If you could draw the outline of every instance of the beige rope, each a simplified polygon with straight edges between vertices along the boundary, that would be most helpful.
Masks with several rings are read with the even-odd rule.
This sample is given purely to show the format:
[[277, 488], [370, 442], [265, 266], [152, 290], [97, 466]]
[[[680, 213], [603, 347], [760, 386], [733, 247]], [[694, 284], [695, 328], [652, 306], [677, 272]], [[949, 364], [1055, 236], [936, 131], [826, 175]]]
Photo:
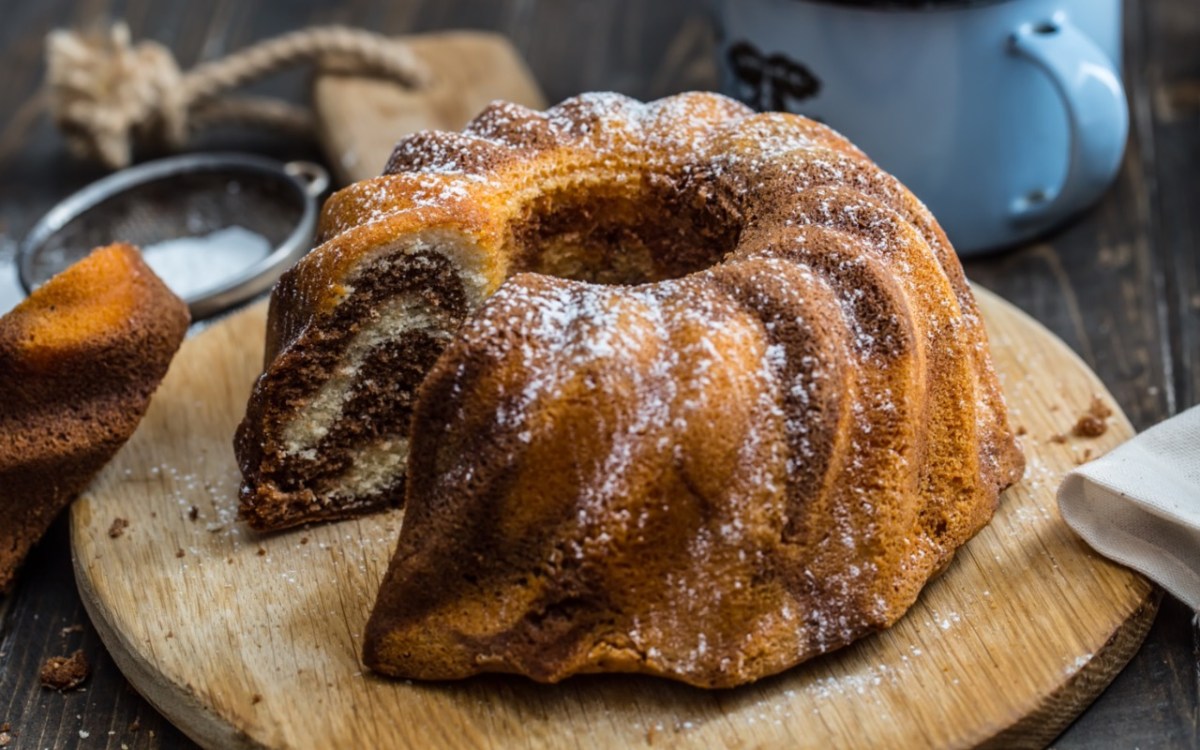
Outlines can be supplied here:
[[181, 72], [169, 49], [151, 40], [132, 45], [128, 26], [119, 22], [106, 33], [86, 33], [58, 30], [47, 36], [47, 78], [50, 107], [72, 150], [84, 157], [96, 159], [113, 169], [129, 165], [134, 143], [147, 142], [174, 148], [182, 148], [191, 132], [216, 124], [245, 123], [292, 131], [313, 132], [313, 118], [308, 110], [277, 100], [227, 97], [225, 92], [300, 63], [336, 64], [339, 71], [392, 78], [407, 87], [427, 86], [431, 74], [405, 45], [370, 32], [334, 26], [304, 29], [256, 44], [222, 59], [199, 65], [187, 73]]

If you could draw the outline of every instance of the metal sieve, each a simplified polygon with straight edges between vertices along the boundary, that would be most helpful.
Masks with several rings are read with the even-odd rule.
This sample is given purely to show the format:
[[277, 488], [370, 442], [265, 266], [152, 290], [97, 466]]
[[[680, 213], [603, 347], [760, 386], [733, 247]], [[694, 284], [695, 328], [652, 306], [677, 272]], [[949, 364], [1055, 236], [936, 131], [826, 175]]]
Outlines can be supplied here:
[[18, 248], [17, 260], [20, 282], [27, 293], [98, 246], [124, 241], [139, 246], [149, 262], [153, 249], [168, 251], [154, 256], [170, 258], [175, 279], [152, 264], [167, 284], [185, 300], [195, 321], [228, 311], [265, 291], [311, 247], [318, 210], [317, 198], [330, 186], [328, 172], [316, 163], [298, 161], [285, 163], [253, 155], [230, 153], [203, 153], [160, 159], [117, 172], [88, 186], [57, 204], [31, 229]]

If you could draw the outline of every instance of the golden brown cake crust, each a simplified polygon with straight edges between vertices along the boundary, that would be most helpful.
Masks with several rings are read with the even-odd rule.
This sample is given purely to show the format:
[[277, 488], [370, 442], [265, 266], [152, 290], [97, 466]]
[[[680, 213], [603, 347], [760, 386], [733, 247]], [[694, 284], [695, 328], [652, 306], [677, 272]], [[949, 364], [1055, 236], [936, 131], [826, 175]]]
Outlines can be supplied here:
[[[739, 103], [716, 95], [684, 95], [660, 102], [648, 118], [638, 102], [615, 95], [591, 95], [566, 101], [545, 113], [502, 102], [493, 103], [460, 133], [418, 133], [400, 142], [381, 177], [359, 182], [334, 194], [325, 204], [317, 237], [322, 243], [285, 275], [272, 293], [267, 331], [264, 375], [257, 381], [234, 444], [244, 479], [240, 492], [242, 515], [255, 529], [265, 530], [355, 515], [402, 502], [404, 476], [367, 495], [343, 492], [341, 486], [354, 461], [344, 433], [325, 437], [326, 424], [313, 431], [323, 437], [297, 441], [287, 428], [315, 400], [335, 361], [345, 365], [343, 354], [363, 328], [372, 324], [351, 308], [364, 284], [376, 284], [374, 268], [382, 257], [404, 255], [395, 248], [398, 239], [418, 236], [470, 246], [469, 268], [456, 264], [467, 290], [429, 303], [456, 324], [510, 276], [537, 261], [520, 250], [539, 236], [604, 212], [619, 214], [644, 203], [636, 184], [613, 179], [615, 174], [645, 169], [649, 160], [658, 158], [669, 172], [695, 159], [688, 141], [709, 133], [715, 125], [750, 113]], [[641, 221], [634, 234], [654, 231], [677, 211], [698, 224], [705, 244], [726, 244], [734, 227], [723, 220], [719, 205], [713, 213], [671, 203], [672, 186], [663, 183], [656, 221]], [[371, 423], [405, 423], [400, 429], [368, 437], [380, 442], [404, 440], [419, 376], [393, 383], [404, 403], [371, 406]], [[798, 117], [784, 116], [810, 143], [837, 153], [860, 154], [851, 144], [833, 131]], [[580, 186], [599, 181], [613, 188], [603, 206], [567, 205]], [[445, 340], [405, 341], [404, 348], [428, 370]], [[679, 137], [647, 150], [642, 128]], [[645, 269], [635, 263], [606, 272], [615, 281]], [[572, 276], [572, 268], [543, 269]], [[601, 231], [617, 231], [610, 221]]]
[[[408, 506], [401, 537], [367, 629], [363, 660], [384, 674], [427, 679], [456, 678], [487, 671], [516, 672], [545, 682], [592, 671], [643, 672], [705, 686], [732, 686], [774, 673], [894, 623], [960, 546], [990, 520], [1001, 489], [1019, 478], [1024, 463], [1011, 433], [972, 296], [947, 238], [919, 200], [833, 130], [795, 115], [753, 112], [722, 96], [692, 93], [645, 104], [613, 94], [584, 94], [543, 112], [496, 103], [459, 133], [418, 133], [399, 144], [383, 176], [348, 187], [328, 200], [320, 229], [323, 244], [287, 274], [272, 297], [266, 364], [236, 442], [243, 472], [243, 512], [252, 524], [270, 526], [348, 515], [381, 505], [377, 490], [395, 504], [404, 485]], [[392, 400], [377, 395], [377, 359], [419, 363], [392, 382]], [[438, 267], [444, 273], [421, 290], [404, 286], [404, 280]]]
[[[629, 170], [668, 185], [667, 211], [637, 178], [620, 183], [661, 224], [694, 206], [735, 231], [677, 240], [680, 249], [710, 243], [704, 255], [664, 268], [652, 249], [642, 285], [626, 286], [561, 280], [548, 259], [565, 229], [533, 230], [527, 246], [542, 257], [518, 262], [551, 273], [515, 275], [464, 324], [422, 386], [414, 416], [405, 524], [364, 640], [366, 664], [387, 674], [428, 679], [455, 678], [486, 671], [516, 672], [550, 683], [584, 671], [644, 672], [709, 687], [735, 686], [781, 670], [894, 623], [960, 546], [990, 520], [1000, 490], [1020, 477], [1024, 462], [1010, 432], [972, 296], [946, 237], [918, 200], [833, 131], [794, 115], [755, 114], [708, 95], [688, 95], [645, 105], [604, 97], [581, 97], [546, 113], [544, 121], [569, 120], [554, 142], [572, 144], [571, 132], [619, 163], [628, 143], [651, 154]], [[544, 210], [541, 224], [575, 224], [584, 236], [606, 230], [561, 198]], [[587, 186], [582, 202], [613, 209], [603, 186]], [[437, 161], [446, 162], [459, 140], [445, 139]], [[576, 278], [605, 280], [594, 266]], [[634, 254], [625, 236], [613, 245]]]
[[128, 245], [114, 245], [99, 249], [50, 280], [0, 320], [0, 422], [0, 516], [7, 520], [0, 527], [0, 591], [7, 590], [22, 559], [58, 514], [133, 433], [190, 324], [187, 308], [145, 265], [136, 249]]

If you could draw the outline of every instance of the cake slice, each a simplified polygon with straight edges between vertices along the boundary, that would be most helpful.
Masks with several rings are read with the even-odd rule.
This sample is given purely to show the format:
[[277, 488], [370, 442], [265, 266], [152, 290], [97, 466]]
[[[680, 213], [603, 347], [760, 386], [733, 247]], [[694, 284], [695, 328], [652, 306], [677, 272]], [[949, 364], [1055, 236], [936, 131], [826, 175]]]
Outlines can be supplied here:
[[0, 519], [0, 593], [10, 589], [18, 566], [61, 510], [76, 496], [134, 432], [190, 323], [188, 309], [143, 262], [137, 249], [123, 243], [100, 248], [59, 274], [0, 319]]

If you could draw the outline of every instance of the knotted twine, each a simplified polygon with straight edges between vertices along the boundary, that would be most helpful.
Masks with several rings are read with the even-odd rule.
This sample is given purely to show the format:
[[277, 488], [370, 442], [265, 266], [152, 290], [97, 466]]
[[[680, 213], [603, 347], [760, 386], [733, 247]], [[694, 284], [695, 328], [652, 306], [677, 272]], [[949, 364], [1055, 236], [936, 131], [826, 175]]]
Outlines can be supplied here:
[[315, 133], [315, 121], [309, 110], [280, 100], [250, 96], [228, 97], [225, 92], [299, 64], [311, 63], [343, 73], [386, 77], [412, 89], [428, 85], [431, 75], [426, 66], [404, 45], [379, 34], [337, 26], [313, 27], [266, 40], [218, 60], [202, 63], [184, 74], [169, 50], [158, 42], [144, 41], [132, 45], [128, 26], [118, 22], [106, 34], [58, 30], [47, 35], [47, 89], [51, 113], [75, 153], [115, 169], [130, 165], [134, 144], [145, 143], [176, 149], [183, 147], [192, 133], [217, 124], [245, 124], [308, 134]]

